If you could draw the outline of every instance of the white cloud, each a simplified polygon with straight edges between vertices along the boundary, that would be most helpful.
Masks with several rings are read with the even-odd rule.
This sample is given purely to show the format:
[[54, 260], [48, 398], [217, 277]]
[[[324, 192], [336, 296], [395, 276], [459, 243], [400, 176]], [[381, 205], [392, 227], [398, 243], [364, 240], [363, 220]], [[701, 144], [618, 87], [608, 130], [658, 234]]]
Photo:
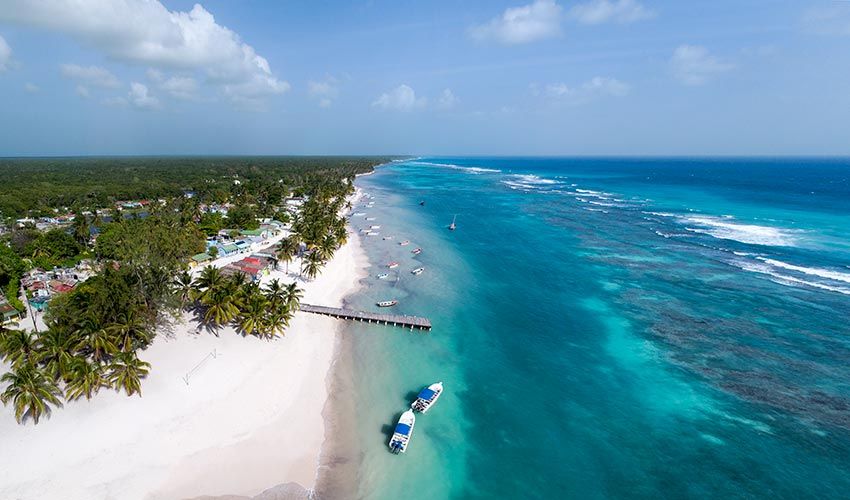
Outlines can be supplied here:
[[450, 89], [445, 88], [437, 99], [437, 103], [438, 107], [445, 109], [450, 109], [455, 107], [459, 102], [459, 100], [453, 93]]
[[546, 96], [554, 97], [560, 97], [568, 95], [573, 93], [573, 90], [564, 83], [556, 83], [552, 84], [548, 84], [545, 89]]
[[850, 36], [850, 4], [843, 2], [832, 2], [832, 5], [810, 8], [804, 13], [802, 20], [804, 29], [815, 34], [838, 36]]
[[582, 86], [583, 89], [588, 92], [599, 95], [608, 95], [616, 97], [622, 97], [627, 96], [631, 89], [629, 85], [614, 78], [596, 76]]
[[82, 99], [87, 99], [90, 97], [90, 93], [89, 89], [85, 86], [81, 85], [77, 85], [75, 89], [75, 91], [79, 97], [84, 98]]
[[179, 99], [190, 100], [197, 98], [197, 92], [199, 87], [198, 83], [194, 78], [179, 76], [175, 76], [161, 82], [159, 88], [165, 91], [171, 96]]
[[159, 100], [155, 97], [149, 94], [149, 90], [147, 86], [138, 82], [132, 82], [130, 85], [130, 91], [128, 95], [129, 101], [136, 107], [142, 109], [157, 109], [161, 106]]
[[120, 86], [120, 82], [116, 76], [106, 69], [98, 66], [89, 66], [85, 67], [74, 64], [62, 64], [60, 68], [62, 75], [78, 82], [82, 85], [95, 86], [107, 88], [116, 88]]
[[4, 0], [0, 15], [0, 21], [29, 25], [66, 34], [116, 60], [152, 67], [161, 71], [198, 72], [235, 102], [259, 104], [266, 97], [283, 93], [289, 89], [289, 84], [273, 75], [267, 60], [258, 54], [253, 47], [243, 42], [237, 33], [216, 23], [214, 16], [197, 3], [189, 12], [170, 11], [157, 0], [90, 0], [83, 2], [66, 2], [58, 0]]
[[553, 0], [536, 0], [531, 4], [519, 7], [509, 8], [501, 15], [484, 24], [469, 28], [469, 36], [478, 41], [494, 41], [509, 45], [527, 43], [559, 36], [561, 32], [561, 26], [562, 8]]
[[681, 45], [675, 49], [670, 62], [674, 76], [686, 85], [700, 85], [705, 83], [715, 76], [733, 69], [733, 65], [718, 58], [711, 55], [705, 47], [689, 45]]
[[406, 112], [411, 111], [415, 109], [424, 107], [426, 104], [426, 99], [423, 97], [417, 98], [414, 89], [407, 85], [402, 84], [378, 97], [371, 105], [386, 110], [394, 110]]
[[545, 98], [550, 101], [571, 104], [581, 104], [596, 98], [607, 97], [624, 97], [630, 93], [631, 87], [627, 84], [614, 78], [597, 76], [579, 85], [574, 87], [562, 82], [551, 83], [541, 87], [536, 84], [530, 84], [530, 90], [532, 95]]
[[339, 94], [339, 90], [337, 85], [337, 81], [334, 77], [329, 77], [323, 81], [312, 81], [308, 82], [308, 94], [313, 98], [317, 99], [320, 107], [326, 108], [330, 107]]
[[12, 50], [4, 38], [0, 35], [0, 73], [5, 72], [9, 67], [11, 62]]
[[29, 93], [35, 93], [39, 92], [40, 88], [36, 85], [30, 82], [26, 82], [24, 86], [25, 91]]
[[622, 24], [626, 24], [655, 17], [655, 13], [651, 11], [635, 0], [593, 0], [574, 6], [569, 12], [569, 17], [583, 24], [595, 25], [610, 22], [614, 22]]

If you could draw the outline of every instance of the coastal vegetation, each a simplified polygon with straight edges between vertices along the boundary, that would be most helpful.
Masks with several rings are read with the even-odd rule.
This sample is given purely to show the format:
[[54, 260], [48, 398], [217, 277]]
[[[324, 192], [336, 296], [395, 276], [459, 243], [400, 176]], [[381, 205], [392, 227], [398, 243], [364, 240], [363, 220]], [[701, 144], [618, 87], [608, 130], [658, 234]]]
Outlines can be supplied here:
[[[164, 159], [89, 159], [78, 169], [84, 159], [0, 160], [0, 172], [12, 164], [21, 167], [0, 190], [0, 209], [5, 214], [32, 216], [74, 206], [73, 222], [67, 227], [40, 231], [28, 223], [17, 225], [0, 243], [0, 283], [7, 297], [17, 301], [21, 276], [34, 267], [49, 269], [91, 257], [98, 273], [67, 292], [52, 297], [44, 317], [45, 331], [28, 331], [0, 328], [0, 357], [10, 368], [2, 375], [0, 401], [14, 407], [16, 420], [37, 422], [66, 401], [92, 398], [100, 389], [112, 389], [130, 396], [142, 394], [142, 381], [154, 368], [140, 358], [155, 338], [158, 326], [186, 311], [211, 332], [232, 325], [241, 335], [270, 339], [283, 335], [300, 302], [302, 291], [293, 283], [285, 284], [275, 279], [263, 286], [241, 273], [227, 275], [212, 265], [193, 276], [188, 270], [189, 258], [206, 250], [205, 240], [225, 229], [248, 230], [257, 228], [261, 217], [274, 217], [290, 222], [289, 232], [277, 249], [274, 263], [289, 263], [300, 257], [300, 274], [312, 280], [347, 238], [344, 218], [340, 215], [353, 191], [352, 175], [371, 169], [379, 159], [175, 159], [169, 168]], [[144, 212], [115, 209], [117, 199], [158, 199], [145, 206]], [[39, 192], [30, 196], [19, 175], [30, 175], [40, 185]], [[203, 203], [227, 203], [227, 215], [202, 211]], [[297, 209], [280, 209], [287, 197], [298, 199]], [[109, 217], [100, 215], [105, 207], [111, 208]]]

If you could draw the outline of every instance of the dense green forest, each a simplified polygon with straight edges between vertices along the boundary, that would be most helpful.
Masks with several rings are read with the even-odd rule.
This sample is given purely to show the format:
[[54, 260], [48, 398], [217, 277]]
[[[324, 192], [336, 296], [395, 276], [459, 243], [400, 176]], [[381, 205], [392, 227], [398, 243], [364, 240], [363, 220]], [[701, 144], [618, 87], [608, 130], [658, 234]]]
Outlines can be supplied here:
[[118, 200], [156, 199], [182, 195], [185, 189], [195, 192], [202, 201], [227, 201], [235, 189], [249, 193], [260, 201], [275, 203], [290, 190], [310, 186], [317, 187], [324, 183], [370, 171], [375, 166], [390, 160], [384, 157], [73, 157], [69, 158], [0, 158], [0, 214], [5, 217], [48, 214], [56, 207], [104, 207]]

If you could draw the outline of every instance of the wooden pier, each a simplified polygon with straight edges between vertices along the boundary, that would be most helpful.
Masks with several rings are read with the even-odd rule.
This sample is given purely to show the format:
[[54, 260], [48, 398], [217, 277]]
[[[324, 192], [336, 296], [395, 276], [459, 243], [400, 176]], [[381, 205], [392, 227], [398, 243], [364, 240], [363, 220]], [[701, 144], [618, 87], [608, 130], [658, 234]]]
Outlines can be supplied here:
[[346, 309], [306, 304], [301, 303], [300, 306], [300, 311], [316, 314], [331, 316], [336, 318], [388, 325], [406, 328], [430, 331], [432, 327], [429, 319], [420, 317], [405, 315], [396, 315], [376, 313]]

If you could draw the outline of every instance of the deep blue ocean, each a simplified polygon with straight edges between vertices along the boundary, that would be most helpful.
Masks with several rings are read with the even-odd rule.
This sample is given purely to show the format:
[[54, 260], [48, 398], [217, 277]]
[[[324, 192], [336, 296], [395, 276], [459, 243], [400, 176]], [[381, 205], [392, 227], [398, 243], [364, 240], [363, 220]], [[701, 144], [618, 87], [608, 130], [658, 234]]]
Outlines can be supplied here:
[[[850, 498], [850, 159], [631, 159], [421, 158], [384, 166], [355, 183], [374, 198], [359, 203], [351, 222], [355, 232], [380, 225], [360, 238], [372, 264], [363, 289], [350, 300], [354, 306], [374, 310], [377, 300], [398, 299], [394, 312], [429, 316], [435, 327], [428, 335], [372, 325], [352, 325], [356, 395], [358, 498]], [[442, 379], [447, 391], [430, 413], [419, 417], [406, 455], [392, 456], [385, 447], [393, 423], [421, 387]], [[457, 231], [445, 229], [456, 213]], [[420, 265], [426, 270], [417, 277], [409, 272]]]

